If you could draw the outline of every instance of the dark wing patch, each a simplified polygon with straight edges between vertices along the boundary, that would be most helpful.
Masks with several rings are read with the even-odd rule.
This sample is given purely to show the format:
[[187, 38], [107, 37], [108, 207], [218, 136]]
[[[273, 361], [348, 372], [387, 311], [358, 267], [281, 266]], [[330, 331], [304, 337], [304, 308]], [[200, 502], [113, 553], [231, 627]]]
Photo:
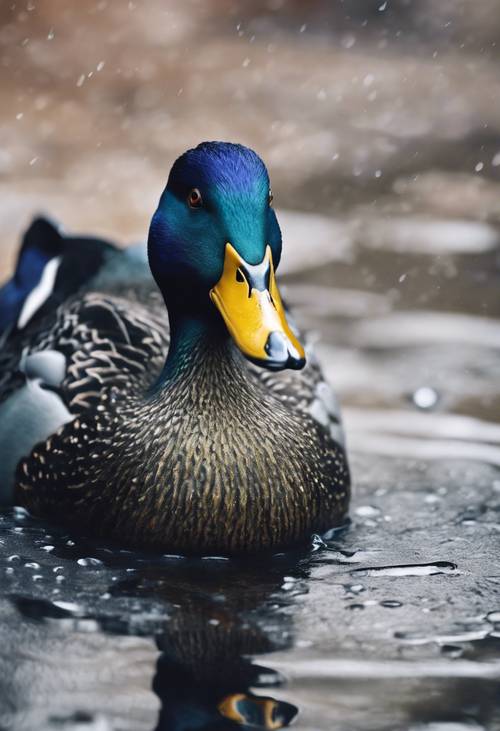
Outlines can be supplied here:
[[120, 391], [141, 391], [149, 386], [162, 368], [168, 347], [168, 325], [164, 306], [152, 295], [152, 306], [144, 305], [136, 301], [95, 293], [89, 293], [65, 310], [57, 338], [57, 348], [66, 355], [67, 361], [66, 377], [63, 382], [62, 389], [70, 411], [76, 414], [97, 404], [103, 391], [111, 386]]

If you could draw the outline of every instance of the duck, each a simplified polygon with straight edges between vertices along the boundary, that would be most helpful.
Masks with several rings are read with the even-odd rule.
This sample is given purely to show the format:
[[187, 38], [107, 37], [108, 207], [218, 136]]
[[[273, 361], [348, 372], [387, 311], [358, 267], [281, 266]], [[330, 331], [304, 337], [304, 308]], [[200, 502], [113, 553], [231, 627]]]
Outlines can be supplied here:
[[276, 275], [282, 252], [282, 240], [266, 166], [256, 152], [238, 143], [205, 141], [181, 155], [174, 163], [149, 228], [147, 243], [123, 248], [101, 238], [68, 235], [48, 218], [36, 217], [24, 236], [14, 275], [0, 290], [0, 500], [3, 505], [20, 504], [33, 515], [132, 548], [178, 554], [233, 555], [285, 549], [324, 533], [344, 520], [350, 499], [350, 476], [339, 406], [311, 347], [298, 330], [280, 295]]

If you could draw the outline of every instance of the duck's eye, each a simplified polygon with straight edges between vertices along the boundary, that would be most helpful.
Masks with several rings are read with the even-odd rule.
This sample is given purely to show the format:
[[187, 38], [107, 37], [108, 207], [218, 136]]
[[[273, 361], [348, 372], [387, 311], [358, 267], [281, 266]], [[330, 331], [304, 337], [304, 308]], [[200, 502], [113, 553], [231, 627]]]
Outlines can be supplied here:
[[271, 189], [269, 189], [268, 200], [269, 207], [270, 206], [272, 206], [273, 200], [273, 194]]
[[189, 193], [187, 199], [188, 205], [192, 208], [200, 208], [203, 203], [202, 197], [200, 192], [198, 188], [193, 188]]

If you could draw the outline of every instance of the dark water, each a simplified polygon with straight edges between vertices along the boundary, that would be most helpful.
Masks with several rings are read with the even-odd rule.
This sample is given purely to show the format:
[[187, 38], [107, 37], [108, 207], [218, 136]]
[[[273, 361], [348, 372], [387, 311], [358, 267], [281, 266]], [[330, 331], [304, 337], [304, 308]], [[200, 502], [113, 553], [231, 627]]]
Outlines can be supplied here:
[[500, 572], [498, 564], [498, 517], [500, 486], [497, 469], [473, 462], [439, 460], [431, 462], [358, 456], [353, 462], [358, 485], [350, 524], [323, 542], [315, 538], [308, 549], [241, 562], [212, 556], [200, 559], [143, 555], [92, 542], [33, 521], [20, 510], [2, 516], [0, 695], [3, 729], [226, 729], [243, 723], [250, 728], [281, 728], [298, 715], [300, 729], [500, 728]]
[[342, 400], [354, 481], [351, 523], [327, 540], [297, 552], [244, 562], [141, 555], [98, 544], [10, 511], [0, 516], [0, 729], [27, 731], [131, 731], [295, 727], [304, 731], [469, 731], [500, 729], [500, 227], [500, 6], [496, 0], [395, 2], [236, 2], [64, 3], [47, 0], [0, 7], [0, 127], [4, 142], [0, 154], [1, 271], [7, 273], [21, 230], [31, 215], [43, 208], [74, 230], [104, 234], [128, 242], [142, 238], [173, 157], [204, 138], [232, 139], [254, 146], [269, 164], [285, 248], [281, 278], [300, 324], [310, 331], [325, 371]]

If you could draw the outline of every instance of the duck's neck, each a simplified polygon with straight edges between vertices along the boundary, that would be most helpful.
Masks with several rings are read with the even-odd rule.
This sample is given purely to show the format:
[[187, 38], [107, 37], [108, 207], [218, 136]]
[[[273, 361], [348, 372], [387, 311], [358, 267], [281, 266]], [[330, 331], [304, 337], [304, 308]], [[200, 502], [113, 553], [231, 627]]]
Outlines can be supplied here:
[[211, 314], [203, 315], [196, 313], [180, 313], [175, 311], [169, 311], [170, 331], [170, 344], [168, 354], [157, 384], [160, 388], [189, 374], [213, 355], [219, 356], [223, 353], [228, 353], [231, 349], [228, 333], [222, 322]]

